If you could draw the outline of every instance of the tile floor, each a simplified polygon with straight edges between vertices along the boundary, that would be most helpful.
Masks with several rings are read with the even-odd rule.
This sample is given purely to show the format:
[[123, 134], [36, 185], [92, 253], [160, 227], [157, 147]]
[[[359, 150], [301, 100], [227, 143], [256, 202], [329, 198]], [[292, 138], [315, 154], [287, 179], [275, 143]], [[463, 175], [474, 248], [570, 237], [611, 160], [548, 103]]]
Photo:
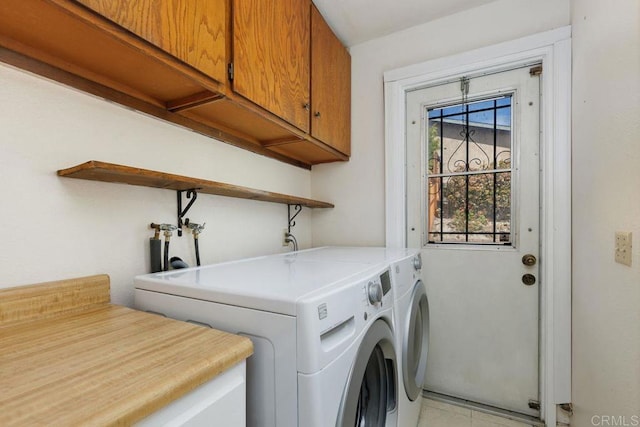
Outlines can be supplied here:
[[420, 419], [418, 427], [530, 427], [530, 425], [504, 418], [465, 408], [435, 401], [430, 399], [424, 398], [422, 405]]

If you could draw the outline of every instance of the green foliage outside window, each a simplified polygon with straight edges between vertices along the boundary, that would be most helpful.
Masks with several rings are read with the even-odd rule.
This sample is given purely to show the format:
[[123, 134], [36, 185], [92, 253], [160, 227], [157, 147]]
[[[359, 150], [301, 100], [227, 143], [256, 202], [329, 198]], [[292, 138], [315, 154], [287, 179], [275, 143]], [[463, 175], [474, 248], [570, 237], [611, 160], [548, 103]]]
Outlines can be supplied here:
[[[474, 232], [481, 231], [492, 231], [484, 227], [493, 222], [493, 203], [494, 177], [493, 173], [450, 177], [445, 183], [443, 191], [449, 212], [453, 212], [453, 224], [456, 231], [465, 231], [465, 215], [466, 181], [468, 178], [468, 194], [469, 226], [468, 231]], [[495, 191], [496, 207], [496, 221], [510, 221], [511, 177], [509, 172], [496, 173], [496, 187]], [[508, 169], [510, 165], [509, 161], [500, 161], [497, 169]], [[490, 165], [485, 165], [484, 169], [488, 169]]]
[[440, 173], [438, 169], [439, 162], [436, 163], [439, 158], [440, 141], [438, 124], [434, 124], [429, 127], [428, 138], [428, 168], [431, 173]]
[[[496, 173], [495, 191], [496, 219], [493, 218], [493, 206], [494, 176], [493, 172], [463, 176], [452, 176], [444, 179], [444, 187], [441, 191], [446, 205], [445, 213], [440, 212], [439, 202], [436, 216], [451, 218], [452, 231], [469, 232], [492, 231], [493, 221], [509, 223], [511, 210], [511, 185], [510, 160], [500, 160], [496, 169], [507, 171]], [[437, 123], [429, 126], [428, 135], [428, 168], [430, 173], [435, 174], [440, 173], [440, 144], [439, 129]], [[440, 191], [430, 192], [430, 198], [440, 199]], [[481, 168], [488, 171], [493, 169], [493, 165], [485, 164]], [[467, 180], [468, 178], [468, 206], [465, 206]], [[463, 165], [454, 172], [464, 172]], [[468, 230], [465, 230], [468, 210]]]

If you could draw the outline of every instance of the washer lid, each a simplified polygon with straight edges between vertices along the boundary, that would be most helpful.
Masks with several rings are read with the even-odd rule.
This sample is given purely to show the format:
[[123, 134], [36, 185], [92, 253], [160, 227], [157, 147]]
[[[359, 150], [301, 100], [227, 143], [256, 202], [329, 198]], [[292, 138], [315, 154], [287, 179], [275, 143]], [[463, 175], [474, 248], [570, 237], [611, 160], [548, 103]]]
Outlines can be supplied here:
[[134, 281], [136, 288], [182, 296], [295, 316], [297, 302], [321, 289], [338, 285], [350, 280], [355, 280], [354, 276], [372, 269], [372, 265], [363, 263], [348, 263], [316, 260], [314, 261], [301, 259], [295, 254], [284, 256], [278, 255], [166, 272], [137, 276]]

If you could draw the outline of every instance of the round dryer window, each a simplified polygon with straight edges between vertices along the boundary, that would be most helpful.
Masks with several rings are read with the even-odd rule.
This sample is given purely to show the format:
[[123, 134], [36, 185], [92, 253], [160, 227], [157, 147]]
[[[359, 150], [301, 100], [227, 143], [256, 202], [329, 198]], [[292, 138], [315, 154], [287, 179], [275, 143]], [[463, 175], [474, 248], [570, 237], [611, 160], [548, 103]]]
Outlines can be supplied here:
[[428, 300], [423, 282], [419, 280], [415, 285], [412, 293], [410, 309], [407, 314], [404, 331], [402, 355], [403, 377], [406, 393], [410, 400], [414, 401], [419, 397], [424, 381], [428, 351], [429, 327], [429, 313]]
[[382, 320], [376, 320], [366, 334], [359, 348], [348, 379], [336, 424], [337, 427], [385, 427], [388, 413], [396, 409], [396, 379], [395, 375], [396, 363], [396, 357], [393, 345], [393, 337], [390, 327]]

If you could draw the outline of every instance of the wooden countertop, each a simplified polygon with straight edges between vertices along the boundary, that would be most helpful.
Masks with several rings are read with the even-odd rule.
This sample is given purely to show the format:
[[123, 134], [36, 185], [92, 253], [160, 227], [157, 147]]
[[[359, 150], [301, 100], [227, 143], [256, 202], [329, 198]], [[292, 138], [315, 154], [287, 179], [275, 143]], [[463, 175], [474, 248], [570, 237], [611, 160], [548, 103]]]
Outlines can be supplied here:
[[10, 289], [0, 290], [0, 426], [48, 425], [129, 425], [152, 413], [248, 357], [252, 352], [252, 343], [246, 338], [110, 304], [104, 300], [104, 281], [108, 292], [108, 275]]

